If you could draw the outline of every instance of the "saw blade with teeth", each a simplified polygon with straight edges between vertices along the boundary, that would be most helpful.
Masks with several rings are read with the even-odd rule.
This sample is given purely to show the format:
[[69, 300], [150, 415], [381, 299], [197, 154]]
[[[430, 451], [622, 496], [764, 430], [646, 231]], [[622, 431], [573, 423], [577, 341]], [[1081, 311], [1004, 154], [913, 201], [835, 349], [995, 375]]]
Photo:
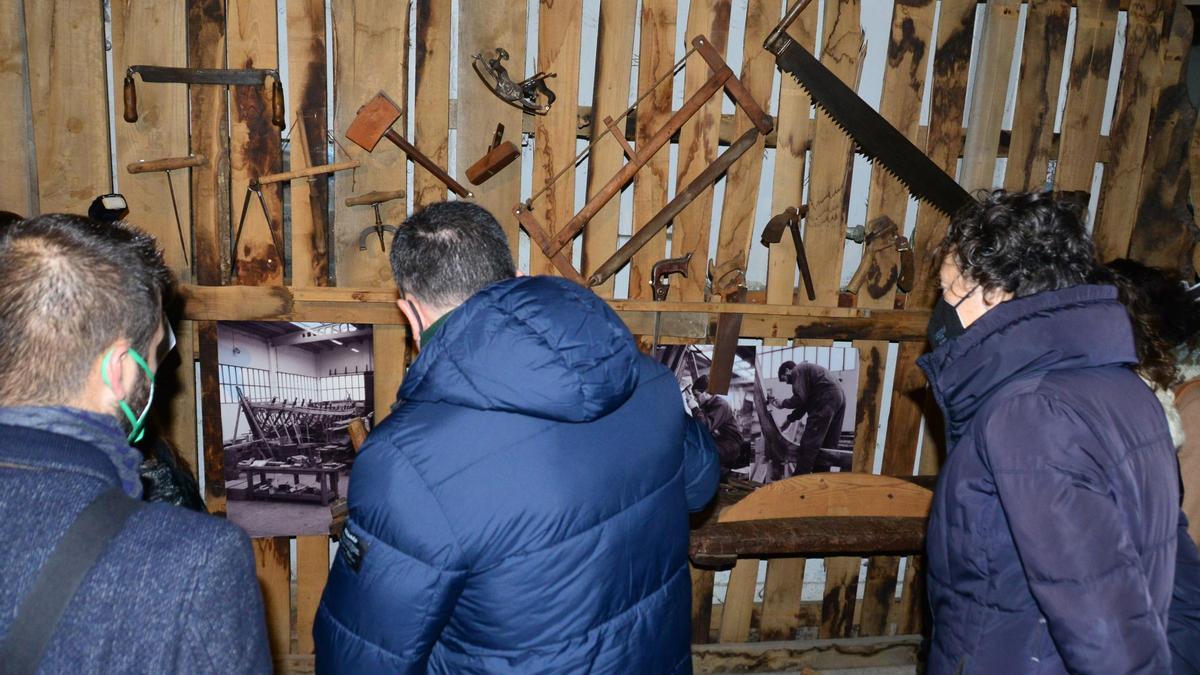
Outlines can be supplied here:
[[833, 73], [785, 31], [775, 30], [763, 47], [775, 55], [777, 65], [785, 74], [789, 75], [807, 92], [818, 109], [822, 111], [854, 142], [856, 151], [900, 181], [914, 196], [950, 216], [973, 199], [967, 191]]

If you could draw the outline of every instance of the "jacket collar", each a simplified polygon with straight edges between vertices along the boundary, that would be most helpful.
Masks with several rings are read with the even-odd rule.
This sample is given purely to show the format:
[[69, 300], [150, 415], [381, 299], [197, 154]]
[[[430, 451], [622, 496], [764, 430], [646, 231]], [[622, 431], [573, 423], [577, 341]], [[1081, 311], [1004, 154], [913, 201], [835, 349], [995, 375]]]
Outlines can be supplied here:
[[920, 358], [918, 362], [927, 375], [936, 399], [946, 418], [948, 435], [953, 443], [976, 412], [1001, 386], [1020, 378], [1053, 371], [1116, 365], [1131, 365], [1137, 362], [1131, 323], [1124, 307], [1117, 299], [1117, 289], [1111, 286], [1081, 285], [1061, 290], [1045, 292], [1001, 303], [982, 316], [962, 335]]
[[4, 455], [26, 464], [69, 470], [81, 470], [106, 479], [114, 479], [131, 498], [140, 499], [142, 495], [139, 467], [143, 459], [141, 452], [130, 446], [118, 422], [114, 417], [68, 407], [0, 407], [0, 425], [43, 432], [49, 437], [31, 448], [31, 444], [0, 444]]

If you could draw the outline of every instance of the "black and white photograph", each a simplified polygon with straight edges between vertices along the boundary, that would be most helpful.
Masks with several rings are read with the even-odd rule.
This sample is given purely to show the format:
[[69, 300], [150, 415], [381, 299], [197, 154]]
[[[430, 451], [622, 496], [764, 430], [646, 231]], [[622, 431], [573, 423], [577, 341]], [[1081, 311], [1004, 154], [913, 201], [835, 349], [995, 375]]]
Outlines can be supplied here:
[[228, 517], [253, 537], [327, 534], [331, 520], [330, 503], [346, 495], [355, 453], [352, 436], [362, 437], [371, 426], [373, 406], [372, 330], [369, 325], [278, 322], [221, 322], [218, 326], [219, 376]]
[[723, 476], [743, 479], [760, 485], [801, 474], [826, 471], [850, 471], [853, 454], [858, 375], [858, 353], [854, 347], [737, 347], [727, 393], [717, 393], [710, 384], [713, 347], [705, 345], [680, 345], [659, 347], [658, 359], [674, 371], [679, 382], [686, 411], [709, 429], [718, 448]]

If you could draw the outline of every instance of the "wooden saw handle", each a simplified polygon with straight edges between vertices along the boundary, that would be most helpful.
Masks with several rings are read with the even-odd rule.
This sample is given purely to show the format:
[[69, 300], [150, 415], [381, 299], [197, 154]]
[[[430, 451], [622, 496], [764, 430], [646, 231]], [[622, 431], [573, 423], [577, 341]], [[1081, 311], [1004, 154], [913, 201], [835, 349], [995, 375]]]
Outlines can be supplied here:
[[282, 86], [277, 74], [273, 80], [271, 96], [272, 110], [272, 121], [274, 125], [281, 129], [285, 129], [285, 121], [284, 98]]
[[132, 73], [127, 73], [124, 78], [123, 89], [123, 96], [124, 104], [123, 119], [129, 123], [133, 123], [137, 121], [139, 117], [137, 107], [137, 98], [135, 85]]
[[361, 205], [368, 205], [385, 202], [406, 197], [406, 192], [403, 190], [395, 190], [393, 191], [374, 191], [355, 196], [350, 197], [345, 200], [345, 205], [349, 207]]
[[207, 157], [202, 154], [184, 157], [166, 158], [155, 160], [142, 160], [128, 164], [127, 169], [128, 173], [133, 174], [174, 170], [186, 168], [203, 166], [207, 164]]

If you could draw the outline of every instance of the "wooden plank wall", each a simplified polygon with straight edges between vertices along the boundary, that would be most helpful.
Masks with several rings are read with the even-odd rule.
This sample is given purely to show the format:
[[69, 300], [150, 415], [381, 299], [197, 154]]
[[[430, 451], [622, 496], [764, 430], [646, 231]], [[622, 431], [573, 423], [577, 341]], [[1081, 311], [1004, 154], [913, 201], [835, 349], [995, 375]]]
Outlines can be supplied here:
[[[937, 279], [927, 257], [947, 226], [947, 217], [921, 204], [912, 220], [906, 190], [883, 171], [853, 178], [850, 140], [822, 113], [810, 114], [808, 95], [787, 76], [774, 94], [775, 65], [760, 43], [784, 9], [778, 0], [606, 0], [589, 16], [582, 0], [538, 3], [535, 35], [527, 34], [526, 10], [497, 3], [416, 1], [409, 13], [381, 0], [335, 1], [328, 24], [323, 0], [288, 0], [283, 17], [272, 4], [237, 0], [190, 0], [178, 8], [142, 0], [112, 1], [112, 78], [118, 90], [128, 64], [275, 67], [282, 20], [286, 32], [291, 169], [354, 157], [362, 168], [265, 190], [271, 223], [285, 250], [277, 251], [256, 199], [252, 199], [238, 256], [240, 284], [392, 288], [386, 253], [358, 250], [358, 233], [374, 221], [370, 207], [345, 207], [345, 198], [371, 190], [405, 189], [409, 160], [386, 140], [370, 154], [342, 139], [358, 108], [381, 89], [405, 107], [410, 87], [417, 105], [395, 125], [420, 148], [458, 177], [484, 153], [499, 121], [508, 141], [532, 141], [532, 185], [521, 186], [521, 160], [473, 191], [506, 227], [515, 254], [521, 241], [511, 207], [565, 167], [566, 176], [536, 202], [534, 212], [552, 233], [575, 212], [577, 200], [576, 138], [597, 138], [605, 115], [615, 116], [670, 68], [676, 57], [676, 29], [683, 21], [685, 42], [703, 33], [722, 55], [734, 43], [741, 51], [739, 77], [759, 102], [776, 113], [776, 132], [745, 155], [724, 178], [724, 205], [718, 213], [710, 190], [675, 218], [670, 254], [695, 253], [688, 278], [673, 280], [670, 300], [702, 300], [713, 216], [719, 221], [714, 248], [718, 264], [747, 258], [766, 219], [789, 206], [809, 205], [804, 234], [820, 307], [836, 307], [842, 279], [851, 179], [868, 186], [866, 222], [885, 216], [912, 232], [918, 265], [914, 290], [897, 295], [895, 251], [879, 254], [855, 303], [859, 307], [928, 309], [937, 295]], [[1163, 184], [1155, 176], [1180, 173], [1195, 117], [1178, 83], [1192, 28], [1189, 15], [1174, 1], [989, 0], [980, 44], [973, 43], [978, 0], [900, 0], [892, 9], [879, 110], [940, 165], [970, 187], [1091, 189], [1098, 163], [1103, 165], [1095, 230], [1100, 252], [1177, 265], [1188, 236], [1179, 216], [1187, 177]], [[161, 239], [170, 265], [182, 279], [205, 285], [229, 284], [229, 243], [249, 179], [283, 167], [281, 130], [272, 126], [262, 89], [138, 84], [141, 120], [129, 125], [105, 105], [103, 21], [98, 4], [83, 11], [59, 11], [65, 0], [0, 0], [0, 14], [15, 28], [0, 40], [0, 137], [11, 149], [10, 170], [0, 185], [0, 208], [26, 213], [85, 209], [93, 197], [112, 188], [111, 164], [137, 221]], [[758, 561], [740, 561], [731, 574], [724, 603], [713, 606], [713, 571], [693, 568], [694, 641], [791, 640], [799, 631], [833, 637], [907, 634], [923, 629], [921, 558], [908, 558], [902, 579], [897, 558], [871, 558], [861, 580], [859, 558], [826, 559], [827, 584], [819, 602], [802, 602], [804, 558], [772, 559], [757, 602]], [[936, 472], [940, 462], [934, 430], [917, 443], [928, 404], [923, 376], [914, 364], [925, 344], [902, 341], [890, 365], [888, 342], [855, 340], [861, 359], [854, 470], [901, 474]], [[326, 536], [255, 540], [273, 647], [280, 670], [312, 664], [311, 625], [330, 562]], [[199, 358], [206, 496], [211, 511], [225, 514], [215, 322], [180, 325], [179, 384], [167, 430], [188, 459], [198, 465], [191, 370]], [[680, 130], [674, 176], [665, 149], [630, 183], [635, 231], [750, 123], [742, 112], [724, 116], [717, 96]], [[822, 25], [820, 58], [845, 82], [856, 83], [865, 60], [859, 16], [877, 5], [853, 0], [814, 2], [790, 32], [813, 51]], [[471, 54], [506, 48], [513, 78], [526, 77], [525, 55], [536, 48], [535, 69], [551, 71], [558, 99], [548, 116], [532, 118], [492, 96], [471, 69]], [[411, 335], [403, 324], [374, 327], [376, 420], [386, 418], [411, 355]], [[786, 237], [750, 277], [765, 280], [765, 301], [779, 306], [808, 301], [798, 290], [794, 250]], [[190, 153], [208, 155], [208, 165], [173, 175], [191, 265], [185, 264], [163, 174], [125, 174], [128, 162]], [[617, 199], [583, 230], [583, 269], [588, 272], [619, 245]], [[398, 226], [412, 209], [446, 198], [442, 184], [414, 166], [411, 196], [383, 205], [384, 221]], [[586, 161], [589, 194], [626, 161], [616, 140], [605, 137]], [[643, 141], [672, 111], [669, 85], [639, 108], [632, 141]], [[1129, 17], [1111, 131], [1101, 128], [1119, 18]], [[647, 297], [649, 264], [665, 256], [667, 235], [660, 235], [633, 261], [628, 297]], [[1019, 60], [1013, 127], [1001, 134], [1013, 55]], [[676, 80], [690, 96], [709, 75], [696, 56]], [[578, 108], [581, 74], [593, 72], [592, 108]], [[452, 31], [457, 31], [457, 96], [450, 94]], [[1060, 84], [1067, 90], [1060, 132], [1054, 126]], [[554, 273], [534, 246], [531, 272]], [[759, 189], [769, 189], [770, 214], [755, 209]], [[968, 68], [973, 51], [982, 64], [968, 93]], [[594, 50], [580, 48], [590, 24], [597, 30]], [[333, 129], [326, 128], [326, 99], [333, 90]], [[290, 241], [283, 241], [285, 205], [290, 207]], [[1073, 44], [1066, 44], [1071, 17], [1078, 17]], [[327, 54], [334, 59], [333, 81], [325, 81]], [[896, 372], [891, 390], [882, 385], [889, 366]], [[929, 99], [928, 122], [920, 123], [922, 100]], [[290, 280], [279, 256], [291, 252]], [[613, 281], [595, 289], [612, 298]], [[341, 147], [326, 143], [331, 130]]]

